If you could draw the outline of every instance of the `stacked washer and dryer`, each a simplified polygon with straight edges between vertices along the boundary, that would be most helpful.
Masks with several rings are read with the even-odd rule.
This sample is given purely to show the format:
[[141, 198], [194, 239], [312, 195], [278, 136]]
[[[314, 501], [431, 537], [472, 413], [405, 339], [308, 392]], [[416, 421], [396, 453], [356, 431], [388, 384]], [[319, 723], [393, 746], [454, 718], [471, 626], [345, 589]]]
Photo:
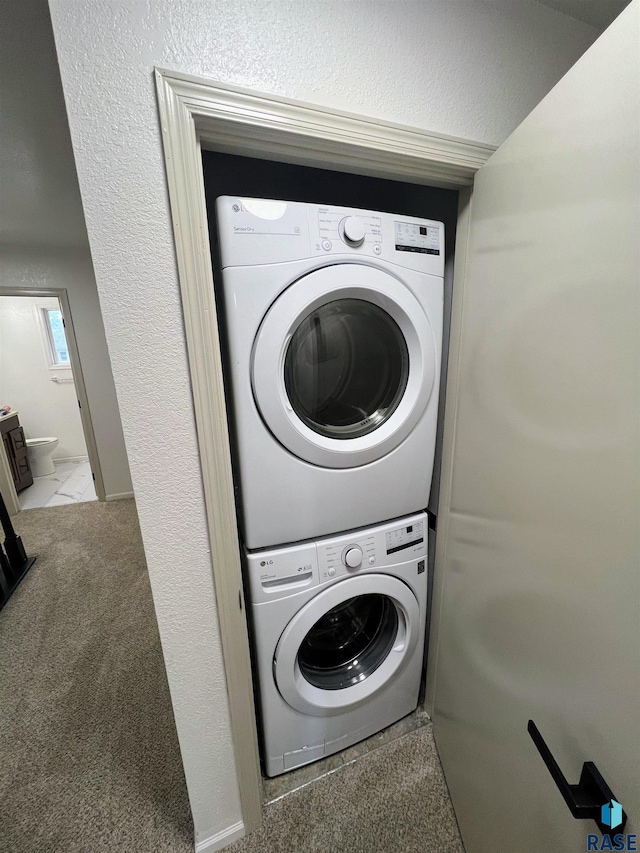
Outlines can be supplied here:
[[444, 253], [444, 227], [441, 222], [334, 206], [221, 196], [217, 210], [235, 471], [260, 713], [264, 768], [272, 777], [340, 750], [394, 723], [417, 707], [421, 680], [427, 604], [427, 507], [434, 459], [442, 333]]

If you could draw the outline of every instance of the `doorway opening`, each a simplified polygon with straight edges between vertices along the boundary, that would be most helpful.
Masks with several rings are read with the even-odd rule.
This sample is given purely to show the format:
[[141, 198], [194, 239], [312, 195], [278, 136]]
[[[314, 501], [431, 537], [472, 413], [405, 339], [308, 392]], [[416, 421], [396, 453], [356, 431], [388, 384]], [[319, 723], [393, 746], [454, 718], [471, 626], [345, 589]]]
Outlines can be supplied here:
[[65, 291], [3, 290], [0, 296], [0, 420], [5, 488], [15, 511], [91, 501], [105, 498], [76, 344]]

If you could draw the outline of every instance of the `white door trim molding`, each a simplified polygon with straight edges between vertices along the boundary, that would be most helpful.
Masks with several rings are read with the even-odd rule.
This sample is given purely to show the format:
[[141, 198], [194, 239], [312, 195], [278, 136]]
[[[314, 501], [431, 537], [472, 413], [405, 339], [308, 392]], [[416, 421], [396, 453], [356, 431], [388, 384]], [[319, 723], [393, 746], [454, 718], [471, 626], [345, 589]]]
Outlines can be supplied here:
[[237, 778], [245, 833], [261, 824], [261, 781], [249, 649], [238, 545], [232, 474], [201, 159], [201, 147], [225, 152], [456, 189], [472, 185], [474, 174], [496, 149], [490, 146], [218, 83], [171, 71], [156, 69], [155, 75], [176, 250], [205, 495], [211, 555], [224, 659]]

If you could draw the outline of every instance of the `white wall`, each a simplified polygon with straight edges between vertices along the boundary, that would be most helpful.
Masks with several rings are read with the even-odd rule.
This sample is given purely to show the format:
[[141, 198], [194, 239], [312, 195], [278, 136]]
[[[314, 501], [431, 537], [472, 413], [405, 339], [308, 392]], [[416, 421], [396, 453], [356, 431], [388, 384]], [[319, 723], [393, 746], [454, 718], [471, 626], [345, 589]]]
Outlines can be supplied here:
[[107, 497], [131, 493], [132, 487], [118, 406], [88, 243], [46, 0], [0, 0], [0, 98], [2, 105], [0, 131], [0, 288], [67, 288]]
[[3, 296], [0, 289], [0, 400], [19, 412], [19, 420], [27, 438], [53, 436], [59, 438], [59, 444], [53, 454], [54, 458], [86, 456], [87, 450], [73, 381], [59, 384], [51, 381], [53, 376], [63, 379], [72, 379], [71, 369], [52, 369], [39, 314], [43, 308], [59, 310], [59, 301], [55, 298], [17, 297]]
[[240, 819], [197, 448], [152, 70], [155, 65], [491, 143], [500, 143], [594, 40], [597, 31], [530, 0], [423, 0], [419, 2], [284, 2], [256, 2], [252, 0], [118, 0], [49, 0], [86, 219], [131, 464], [141, 525], [198, 841], [205, 839]]

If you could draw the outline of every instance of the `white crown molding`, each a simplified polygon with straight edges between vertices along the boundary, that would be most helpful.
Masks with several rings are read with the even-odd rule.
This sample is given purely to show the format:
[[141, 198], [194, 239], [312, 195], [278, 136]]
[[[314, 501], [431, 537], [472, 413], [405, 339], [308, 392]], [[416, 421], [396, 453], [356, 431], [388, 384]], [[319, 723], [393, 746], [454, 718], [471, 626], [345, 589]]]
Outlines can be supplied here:
[[472, 184], [474, 175], [496, 148], [492, 146], [385, 121], [210, 81], [172, 71], [156, 69], [159, 97], [168, 106], [173, 101], [173, 110], [185, 110], [193, 119], [203, 146], [228, 153], [241, 154], [380, 176], [409, 179], [413, 182], [458, 187]]

